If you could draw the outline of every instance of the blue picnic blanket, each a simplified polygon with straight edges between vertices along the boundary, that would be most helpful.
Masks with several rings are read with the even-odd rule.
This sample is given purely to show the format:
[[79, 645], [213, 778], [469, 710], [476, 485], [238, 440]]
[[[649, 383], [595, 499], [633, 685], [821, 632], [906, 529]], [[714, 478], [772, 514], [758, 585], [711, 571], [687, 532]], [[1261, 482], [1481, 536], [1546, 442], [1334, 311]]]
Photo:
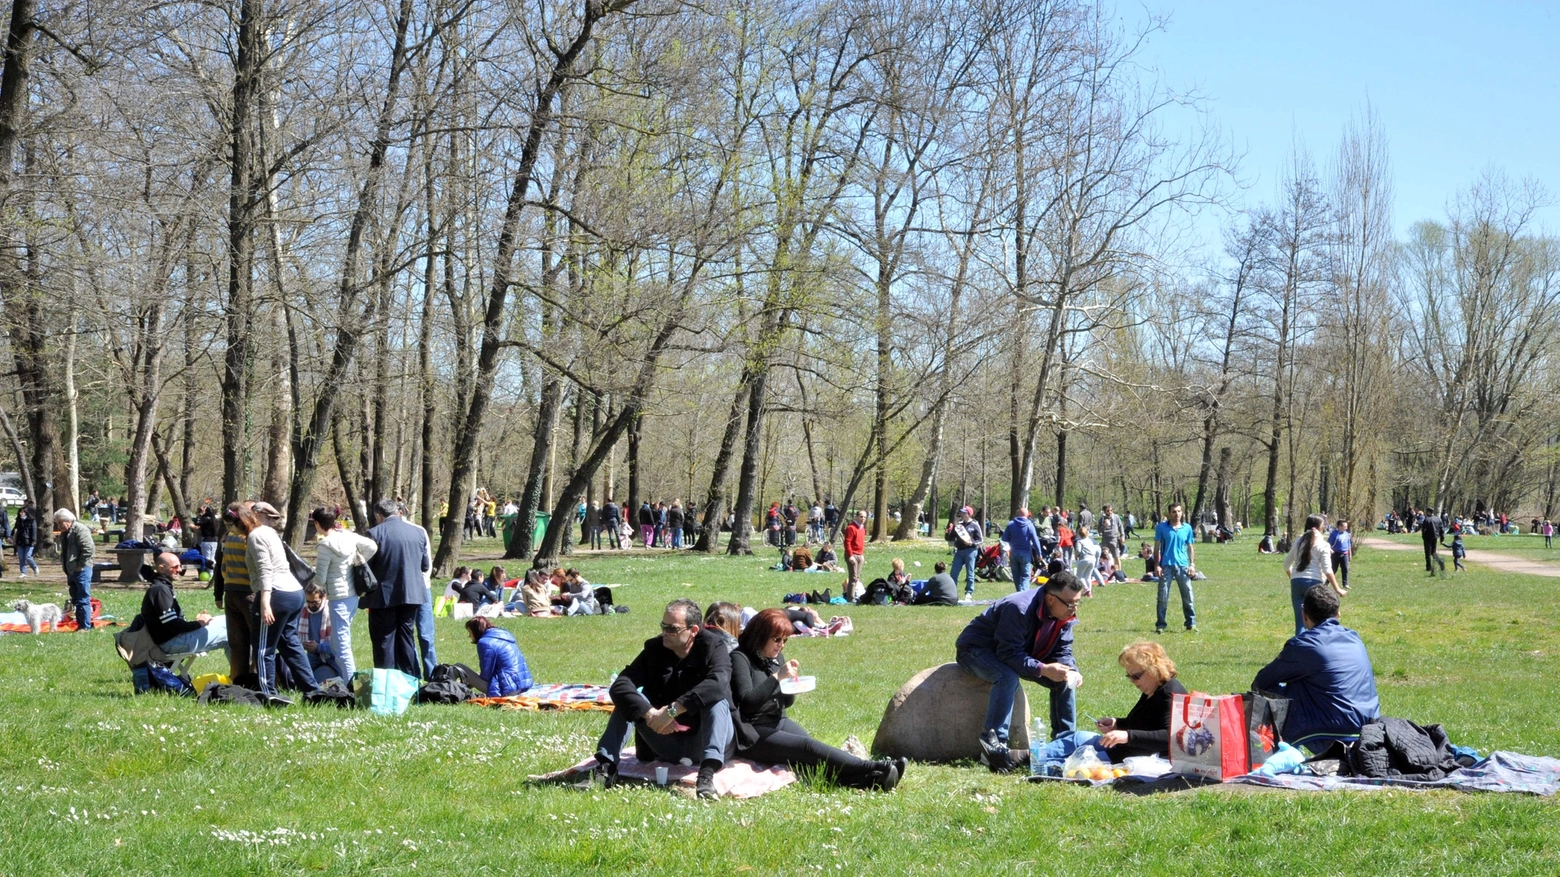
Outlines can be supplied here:
[[1422, 781], [1381, 778], [1280, 774], [1273, 776], [1248, 774], [1229, 781], [1235, 783], [1303, 791], [1372, 790], [1387, 788], [1430, 789], [1451, 789], [1463, 791], [1518, 792], [1550, 797], [1560, 791], [1560, 759], [1524, 755], [1496, 750], [1488, 757], [1469, 767], [1461, 768], [1436, 781]]

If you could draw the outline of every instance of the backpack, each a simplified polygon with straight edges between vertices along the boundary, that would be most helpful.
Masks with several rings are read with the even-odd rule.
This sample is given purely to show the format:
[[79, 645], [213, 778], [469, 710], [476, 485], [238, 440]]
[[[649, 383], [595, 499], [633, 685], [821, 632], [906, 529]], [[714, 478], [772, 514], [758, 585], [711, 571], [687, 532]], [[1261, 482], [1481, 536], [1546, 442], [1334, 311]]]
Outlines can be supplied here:
[[207, 686], [206, 690], [198, 696], [198, 703], [204, 704], [219, 703], [227, 703], [260, 706], [265, 706], [264, 696], [259, 692], [239, 685], [218, 683]]
[[877, 578], [867, 585], [862, 595], [857, 601], [858, 605], [889, 605], [893, 600], [893, 589], [885, 578]]
[[448, 705], [461, 704], [475, 696], [471, 688], [463, 682], [453, 678], [443, 681], [432, 681], [422, 686], [417, 695], [418, 702], [428, 704], [444, 704]]
[[597, 604], [601, 610], [601, 614], [608, 614], [613, 610], [609, 608], [614, 606], [612, 589], [603, 586], [594, 588], [593, 593]]
[[305, 702], [311, 705], [332, 704], [341, 709], [352, 709], [358, 706], [355, 695], [343, 687], [336, 687], [332, 686], [319, 688], [304, 695]]
[[161, 663], [148, 663], [144, 668], [147, 674], [148, 691], [163, 692], [180, 696], [194, 696], [195, 692], [192, 683], [187, 679], [176, 674]]

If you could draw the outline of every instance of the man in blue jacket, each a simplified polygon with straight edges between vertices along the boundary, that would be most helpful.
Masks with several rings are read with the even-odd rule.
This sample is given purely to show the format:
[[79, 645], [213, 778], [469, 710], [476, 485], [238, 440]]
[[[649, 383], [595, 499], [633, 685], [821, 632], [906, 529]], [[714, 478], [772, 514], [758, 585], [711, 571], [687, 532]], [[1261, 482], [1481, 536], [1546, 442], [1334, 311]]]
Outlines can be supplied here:
[[367, 535], [379, 546], [369, 563], [381, 586], [362, 597], [360, 605], [367, 610], [375, 668], [397, 669], [415, 677], [420, 675], [416, 637], [416, 625], [421, 606], [430, 603], [430, 594], [424, 574], [432, 568], [427, 535], [420, 526], [404, 521], [394, 500], [382, 499], [375, 503], [373, 511], [378, 523]]
[[1359, 634], [1339, 623], [1339, 598], [1329, 585], [1312, 586], [1303, 596], [1302, 617], [1306, 630], [1288, 640], [1279, 656], [1257, 674], [1251, 689], [1289, 698], [1291, 702], [1282, 736], [1285, 741], [1318, 753], [1336, 740], [1357, 740], [1362, 724], [1379, 716], [1379, 703], [1371, 663]]
[[1021, 592], [1028, 588], [1032, 566], [1043, 557], [1039, 537], [1030, 518], [1028, 507], [1021, 507], [1018, 512], [1007, 525], [1002, 534], [1002, 541], [1008, 543], [1010, 554], [1010, 566], [1015, 590]]
[[1049, 690], [1052, 739], [1076, 729], [1075, 685], [1068, 685], [1069, 677], [1081, 682], [1071, 648], [1077, 608], [1084, 586], [1071, 572], [1062, 571], [1049, 578], [1043, 588], [1020, 592], [1001, 599], [971, 621], [956, 641], [957, 662], [966, 672], [993, 684], [981, 736], [982, 760], [995, 772], [1006, 772], [1014, 766], [1008, 747], [1009, 723], [1020, 679], [1036, 682]]

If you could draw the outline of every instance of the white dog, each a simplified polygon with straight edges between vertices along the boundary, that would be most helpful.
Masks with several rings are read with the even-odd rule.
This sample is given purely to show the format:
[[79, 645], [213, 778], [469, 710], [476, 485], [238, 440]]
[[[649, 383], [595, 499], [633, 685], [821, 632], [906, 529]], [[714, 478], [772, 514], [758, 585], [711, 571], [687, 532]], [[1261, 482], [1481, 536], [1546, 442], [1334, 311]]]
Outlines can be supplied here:
[[33, 634], [40, 634], [45, 623], [50, 624], [52, 631], [58, 631], [58, 624], [63, 618], [61, 605], [50, 603], [36, 604], [24, 599], [13, 602], [12, 609], [23, 614]]

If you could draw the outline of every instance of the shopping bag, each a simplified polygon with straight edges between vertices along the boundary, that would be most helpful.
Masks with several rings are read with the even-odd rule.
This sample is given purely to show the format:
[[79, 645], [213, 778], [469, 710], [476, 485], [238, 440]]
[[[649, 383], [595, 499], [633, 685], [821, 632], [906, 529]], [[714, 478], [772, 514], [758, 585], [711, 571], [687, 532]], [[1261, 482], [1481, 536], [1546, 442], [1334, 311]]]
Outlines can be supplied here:
[[454, 597], [441, 596], [435, 599], [433, 613], [436, 618], [449, 616], [455, 601]]
[[1197, 692], [1186, 694], [1175, 693], [1172, 697], [1170, 740], [1170, 760], [1173, 772], [1221, 781], [1247, 773], [1247, 729], [1243, 700], [1240, 695], [1213, 696]]
[[1248, 772], [1266, 763], [1267, 759], [1277, 751], [1281, 733], [1285, 723], [1290, 702], [1288, 698], [1273, 697], [1257, 692], [1249, 692], [1242, 697], [1246, 722], [1248, 755], [1247, 764]]
[[455, 619], [468, 619], [473, 617], [475, 607], [469, 603], [460, 602], [453, 605], [450, 612], [451, 617]]
[[355, 689], [360, 706], [366, 706], [376, 715], [401, 715], [407, 710], [420, 685], [418, 678], [393, 669], [376, 668], [371, 671], [359, 671], [354, 677]]

